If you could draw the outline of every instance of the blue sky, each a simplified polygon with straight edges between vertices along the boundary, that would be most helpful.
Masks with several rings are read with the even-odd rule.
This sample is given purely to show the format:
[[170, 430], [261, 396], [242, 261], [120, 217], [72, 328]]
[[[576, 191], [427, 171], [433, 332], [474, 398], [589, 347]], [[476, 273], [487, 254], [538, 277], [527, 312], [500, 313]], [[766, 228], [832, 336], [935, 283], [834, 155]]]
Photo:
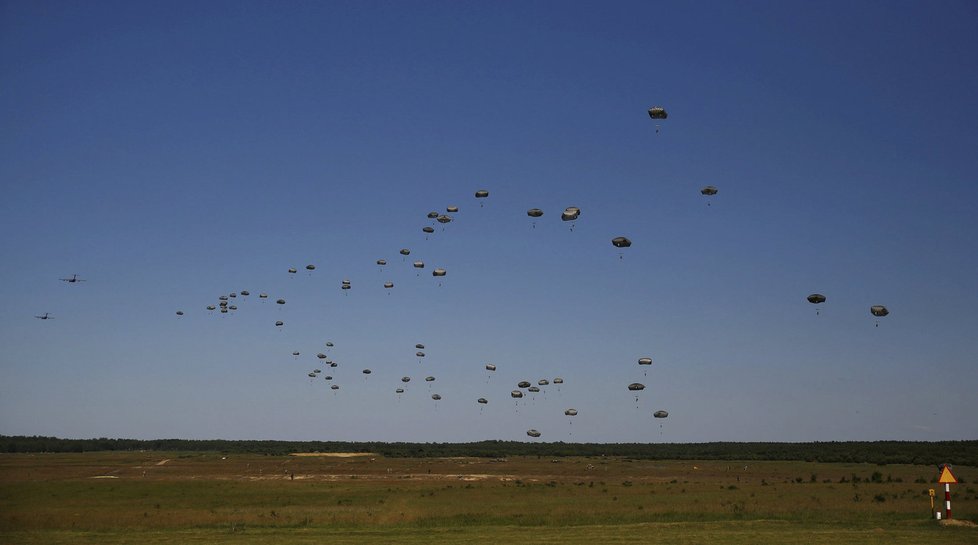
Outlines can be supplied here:
[[[976, 281], [978, 94], [976, 4], [974, 2], [775, 2], [289, 2], [6, 2], [0, 5], [0, 345], [0, 433], [92, 437], [430, 441], [525, 440], [528, 427], [549, 441], [753, 441], [974, 439], [978, 434]], [[518, 403], [509, 397], [518, 380], [565, 379]], [[459, 205], [454, 221], [425, 239], [426, 213]], [[329, 340], [333, 383], [308, 377]], [[220, 295], [244, 291], [231, 315], [207, 312]], [[558, 216], [568, 205], [583, 209], [572, 231]], [[645, 111], [656, 104], [667, 108], [669, 119], [653, 123]], [[815, 291], [828, 296], [819, 313], [804, 298]], [[620, 252], [609, 241], [623, 234], [634, 244]], [[868, 308], [885, 304], [892, 314], [877, 321]], [[707, 184], [720, 188], [710, 202], [698, 190]], [[647, 384], [637, 398], [625, 389], [633, 381]], [[429, 274], [434, 266], [449, 271], [440, 283]], [[525, 210], [544, 209], [535, 227]], [[410, 265], [415, 258], [427, 263], [420, 277]], [[414, 357], [416, 342], [426, 345], [424, 361]], [[59, 282], [77, 272], [86, 283]]]

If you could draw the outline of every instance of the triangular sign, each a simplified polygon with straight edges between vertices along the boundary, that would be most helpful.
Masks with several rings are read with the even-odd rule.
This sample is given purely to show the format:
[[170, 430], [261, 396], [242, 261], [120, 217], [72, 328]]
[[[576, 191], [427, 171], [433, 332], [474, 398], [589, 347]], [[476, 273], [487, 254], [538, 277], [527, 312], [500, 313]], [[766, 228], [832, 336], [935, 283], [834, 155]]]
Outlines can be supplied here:
[[950, 470], [948, 466], [943, 466], [938, 482], [940, 484], [957, 484], [957, 479], [953, 475]]

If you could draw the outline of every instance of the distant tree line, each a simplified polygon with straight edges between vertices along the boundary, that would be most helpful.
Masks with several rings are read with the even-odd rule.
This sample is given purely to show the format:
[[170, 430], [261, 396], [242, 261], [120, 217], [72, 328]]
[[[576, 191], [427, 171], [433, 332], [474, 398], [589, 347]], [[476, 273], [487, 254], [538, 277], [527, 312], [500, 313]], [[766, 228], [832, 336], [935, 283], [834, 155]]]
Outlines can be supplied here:
[[762, 460], [894, 464], [922, 464], [933, 465], [944, 463], [978, 466], [978, 440], [925, 442], [915, 441], [825, 442], [788, 443], [770, 442], [658, 443], [583, 443], [502, 441], [494, 440], [465, 443], [440, 443], [300, 441], [209, 440], [164, 439], [148, 440], [99, 438], [95, 439], [67, 439], [39, 436], [0, 436], [0, 452], [11, 453], [121, 451], [170, 451], [240, 453], [282, 455], [294, 452], [368, 452], [390, 457], [440, 457], [463, 456], [477, 457], [536, 456], [554, 457], [577, 456], [615, 456], [642, 459], [673, 460]]

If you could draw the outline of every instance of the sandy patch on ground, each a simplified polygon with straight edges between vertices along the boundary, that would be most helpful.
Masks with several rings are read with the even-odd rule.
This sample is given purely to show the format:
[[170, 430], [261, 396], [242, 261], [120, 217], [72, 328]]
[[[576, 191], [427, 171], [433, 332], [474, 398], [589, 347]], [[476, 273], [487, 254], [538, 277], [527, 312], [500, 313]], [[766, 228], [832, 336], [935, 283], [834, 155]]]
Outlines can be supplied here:
[[943, 526], [953, 526], [972, 527], [976, 527], [976, 524], [972, 522], [967, 520], [953, 519], [942, 519], [939, 523]]
[[119, 478], [118, 476], [110, 475], [101, 475], [97, 476], [93, 476], [89, 478], [96, 479], [115, 479]]
[[160, 466], [165, 465], [168, 461], [169, 463], [170, 459], [165, 459], [155, 464], [156, 466]]
[[302, 453], [290, 453], [290, 456], [305, 457], [337, 457], [342, 458], [368, 456], [377, 456], [376, 453], [346, 452], [330, 452], [326, 453], [308, 452], [304, 452]]

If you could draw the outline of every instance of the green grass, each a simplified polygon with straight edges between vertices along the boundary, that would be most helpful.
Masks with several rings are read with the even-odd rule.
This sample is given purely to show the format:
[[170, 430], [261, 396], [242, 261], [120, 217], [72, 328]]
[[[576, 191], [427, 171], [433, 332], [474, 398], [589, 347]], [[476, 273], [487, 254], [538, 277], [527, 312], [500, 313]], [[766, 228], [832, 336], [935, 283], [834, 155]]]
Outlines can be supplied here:
[[[761, 544], [978, 543], [978, 528], [940, 527], [931, 519], [928, 492], [933, 471], [931, 466], [760, 462], [708, 462], [671, 462], [609, 458], [513, 458], [503, 461], [470, 458], [426, 459], [368, 457], [336, 458], [242, 455], [225, 457], [212, 453], [0, 454], [0, 543], [434, 543], [708, 543]], [[956, 519], [975, 519], [978, 496], [960, 484], [952, 503]], [[956, 475], [970, 480], [975, 468], [955, 466]]]

